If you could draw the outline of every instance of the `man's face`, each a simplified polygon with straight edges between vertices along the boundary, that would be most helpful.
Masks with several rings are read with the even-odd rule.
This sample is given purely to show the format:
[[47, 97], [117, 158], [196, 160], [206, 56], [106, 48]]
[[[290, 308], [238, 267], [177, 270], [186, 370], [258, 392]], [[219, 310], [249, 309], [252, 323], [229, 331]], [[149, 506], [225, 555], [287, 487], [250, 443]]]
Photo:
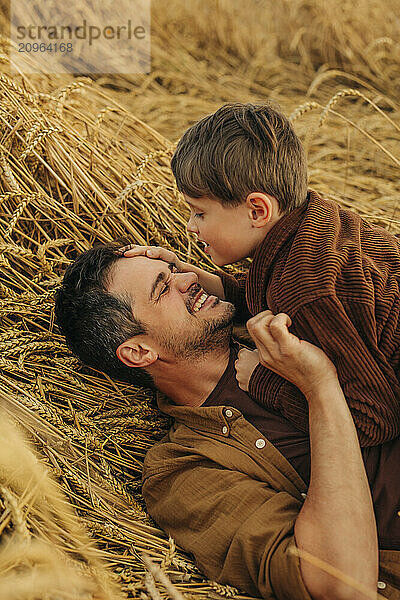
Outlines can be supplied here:
[[128, 294], [133, 300], [133, 315], [146, 326], [149, 338], [158, 344], [162, 350], [175, 358], [186, 359], [199, 357], [223, 344], [227, 344], [231, 335], [234, 306], [213, 296], [207, 296], [199, 284], [197, 275], [193, 273], [180, 273], [173, 264], [141, 256], [129, 258], [121, 258], [113, 265], [108, 291], [114, 294]]

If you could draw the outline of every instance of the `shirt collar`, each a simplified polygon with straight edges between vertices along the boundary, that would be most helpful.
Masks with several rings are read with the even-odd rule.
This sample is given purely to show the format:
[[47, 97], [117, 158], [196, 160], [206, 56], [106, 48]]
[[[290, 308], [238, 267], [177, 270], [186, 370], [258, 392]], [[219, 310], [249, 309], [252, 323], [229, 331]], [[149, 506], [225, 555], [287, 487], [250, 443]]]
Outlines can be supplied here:
[[224, 406], [201, 406], [197, 407], [189, 406], [176, 405], [165, 395], [157, 391], [156, 397], [158, 408], [164, 413], [173, 418], [178, 422], [197, 430], [215, 433], [221, 433], [221, 425], [229, 425], [223, 412]]
[[[160, 411], [175, 419], [175, 420], [188, 426], [203, 431], [217, 433], [221, 433], [221, 425], [228, 425], [223, 410], [224, 406], [206, 406], [202, 405], [197, 407], [189, 406], [177, 405], [167, 396], [161, 392], [157, 391], [156, 398], [158, 407]], [[234, 347], [238, 351], [242, 345], [234, 339], [232, 337], [230, 342], [231, 348], [231, 352], [228, 364], [216, 386], [209, 396], [214, 393], [229, 368], [229, 364], [232, 357], [232, 351]], [[234, 412], [239, 416], [239, 412], [235, 410]]]

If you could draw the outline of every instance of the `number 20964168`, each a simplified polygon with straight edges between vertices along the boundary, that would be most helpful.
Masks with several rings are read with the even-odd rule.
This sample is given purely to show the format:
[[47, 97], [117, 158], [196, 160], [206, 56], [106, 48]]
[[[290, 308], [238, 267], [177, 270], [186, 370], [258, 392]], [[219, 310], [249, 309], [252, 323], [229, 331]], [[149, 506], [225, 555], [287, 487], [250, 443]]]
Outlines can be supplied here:
[[69, 43], [64, 42], [58, 43], [59, 42], [47, 43], [44, 42], [40, 43], [20, 42], [22, 43], [18, 43], [18, 52], [53, 52], [68, 53], [73, 51], [73, 45], [70, 41]]

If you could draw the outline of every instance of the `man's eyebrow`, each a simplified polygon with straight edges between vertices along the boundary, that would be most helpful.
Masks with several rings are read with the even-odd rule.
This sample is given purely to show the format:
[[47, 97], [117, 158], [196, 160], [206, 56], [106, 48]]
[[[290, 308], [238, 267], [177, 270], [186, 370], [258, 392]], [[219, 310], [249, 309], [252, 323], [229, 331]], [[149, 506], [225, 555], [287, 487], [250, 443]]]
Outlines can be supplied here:
[[[167, 273], [164, 271], [158, 274], [152, 286], [151, 292], [150, 293], [149, 300], [152, 301], [154, 297], [155, 292], [158, 288], [159, 284], [167, 279]], [[169, 270], [172, 271], [172, 269], [176, 266], [174, 262], [170, 262], [168, 265]]]

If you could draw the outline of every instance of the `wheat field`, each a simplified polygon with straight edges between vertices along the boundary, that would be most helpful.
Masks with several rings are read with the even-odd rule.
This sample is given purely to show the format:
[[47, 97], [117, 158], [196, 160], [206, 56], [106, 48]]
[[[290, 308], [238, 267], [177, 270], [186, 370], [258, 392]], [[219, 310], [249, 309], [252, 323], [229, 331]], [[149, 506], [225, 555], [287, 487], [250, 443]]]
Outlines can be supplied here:
[[[53, 297], [68, 263], [95, 243], [124, 237], [135, 243], [161, 245], [173, 250], [183, 259], [211, 270], [212, 264], [185, 229], [187, 210], [174, 184], [169, 164], [174, 145], [187, 126], [227, 101], [274, 101], [289, 115], [308, 153], [310, 186], [399, 236], [399, 167], [400, 3], [383, 0], [331, 3], [320, 0], [251, 0], [245, 4], [235, 0], [177, 1], [152, 3], [152, 66], [150, 74], [83, 76], [10, 73], [6, 6], [2, 7], [0, 54], [0, 402], [0, 597], [5, 600], [103, 598], [243, 598], [239, 591], [207, 580], [190, 558], [147, 516], [140, 490], [141, 467], [146, 450], [167, 430], [169, 422], [156, 411], [153, 393], [117, 382], [80, 364], [68, 351], [54, 323]], [[244, 265], [234, 265], [227, 270], [234, 273]]]

